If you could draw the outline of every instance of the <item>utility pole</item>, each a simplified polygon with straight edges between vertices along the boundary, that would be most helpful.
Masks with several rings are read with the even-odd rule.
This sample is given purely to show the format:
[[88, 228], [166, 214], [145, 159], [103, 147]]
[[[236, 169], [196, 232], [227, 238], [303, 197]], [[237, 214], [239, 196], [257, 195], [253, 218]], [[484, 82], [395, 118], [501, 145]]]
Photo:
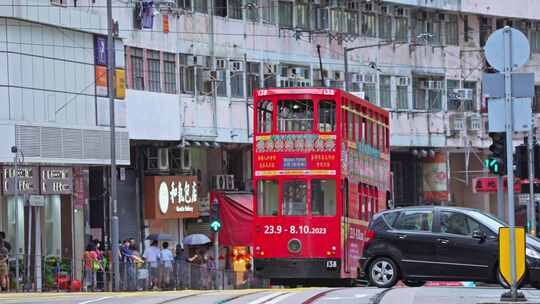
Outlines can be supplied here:
[[15, 174], [14, 178], [15, 182], [14, 188], [15, 204], [15, 267], [16, 277], [15, 275], [16, 281], [16, 291], [19, 291], [20, 284], [19, 261], [19, 250], [20, 246], [19, 238], [20, 234], [19, 223], [20, 222], [19, 215], [19, 185], [18, 162], [18, 149], [16, 145], [11, 148], [11, 152], [14, 153], [14, 164]]
[[108, 54], [107, 58], [109, 106], [110, 116], [110, 144], [111, 156], [110, 179], [110, 188], [109, 211], [111, 237], [112, 261], [110, 261], [113, 269], [113, 274], [114, 290], [118, 290], [120, 281], [119, 268], [119, 228], [117, 212], [116, 155], [115, 115], [115, 97], [114, 80], [115, 64], [114, 60], [115, 56], [115, 49], [113, 33], [112, 4], [112, 0], [107, 0], [107, 19], [108, 29], [107, 46]]
[[[529, 190], [529, 202], [527, 206], [527, 213], [528, 219], [527, 223], [528, 227], [528, 231], [531, 235], [536, 236], [536, 219], [534, 191], [534, 181], [535, 177], [534, 166], [535, 157], [534, 148], [534, 138], [533, 129], [532, 127], [528, 133], [528, 138], [527, 142], [528, 146], [528, 168]], [[534, 117], [531, 125], [534, 126]]]

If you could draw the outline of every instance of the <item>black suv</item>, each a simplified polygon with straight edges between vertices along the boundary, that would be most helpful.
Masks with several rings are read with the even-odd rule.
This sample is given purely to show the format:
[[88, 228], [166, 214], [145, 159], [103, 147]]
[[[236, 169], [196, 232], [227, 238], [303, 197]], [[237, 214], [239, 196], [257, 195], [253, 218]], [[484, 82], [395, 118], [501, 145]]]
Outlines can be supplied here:
[[[360, 264], [360, 274], [377, 287], [386, 288], [391, 287], [401, 280], [409, 287], [421, 286], [427, 281], [474, 281], [490, 283], [499, 283], [504, 286], [509, 286], [498, 272], [498, 229], [508, 225], [492, 216], [476, 209], [428, 206], [401, 208], [380, 212], [374, 216], [369, 225]], [[527, 282], [536, 288], [540, 288], [540, 239], [526, 236], [526, 259], [527, 269], [525, 278], [520, 284]]]

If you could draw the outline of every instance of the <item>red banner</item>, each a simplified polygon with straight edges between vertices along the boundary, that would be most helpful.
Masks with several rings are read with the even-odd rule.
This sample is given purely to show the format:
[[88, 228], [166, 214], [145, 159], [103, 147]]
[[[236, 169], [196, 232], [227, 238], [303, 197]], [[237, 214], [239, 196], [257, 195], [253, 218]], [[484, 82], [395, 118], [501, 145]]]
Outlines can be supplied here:
[[[497, 177], [480, 177], [473, 179], [473, 193], [482, 193], [497, 192]], [[514, 192], [520, 192], [520, 182], [518, 181], [514, 183]], [[503, 191], [506, 192], [507, 190], [507, 179], [506, 175], [503, 179]]]

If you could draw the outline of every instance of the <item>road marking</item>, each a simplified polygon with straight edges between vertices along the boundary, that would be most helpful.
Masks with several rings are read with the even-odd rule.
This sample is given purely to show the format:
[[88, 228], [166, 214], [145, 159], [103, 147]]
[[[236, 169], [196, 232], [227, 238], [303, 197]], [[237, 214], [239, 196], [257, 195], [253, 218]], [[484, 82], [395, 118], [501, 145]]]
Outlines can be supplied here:
[[261, 304], [283, 295], [287, 293], [281, 292], [279, 293], [272, 293], [257, 299], [253, 301], [248, 303], [249, 304]]
[[291, 296], [293, 294], [291, 293], [288, 293], [280, 295], [268, 302], [263, 303], [265, 304], [275, 304], [284, 299]]
[[94, 303], [108, 299], [113, 298], [111, 297], [101, 297], [103, 298], [94, 299], [81, 302], [78, 304], [85, 304]]

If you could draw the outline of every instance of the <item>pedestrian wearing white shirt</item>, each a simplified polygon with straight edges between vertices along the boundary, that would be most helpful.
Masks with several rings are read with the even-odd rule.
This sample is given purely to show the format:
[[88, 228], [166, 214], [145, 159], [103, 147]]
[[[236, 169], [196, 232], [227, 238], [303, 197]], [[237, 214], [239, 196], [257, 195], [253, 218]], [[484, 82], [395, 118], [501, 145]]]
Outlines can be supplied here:
[[150, 288], [156, 289], [158, 284], [159, 276], [159, 260], [161, 255], [160, 250], [158, 246], [158, 241], [153, 240], [150, 247], [145, 250], [143, 257], [146, 262], [149, 266], [150, 284]]

